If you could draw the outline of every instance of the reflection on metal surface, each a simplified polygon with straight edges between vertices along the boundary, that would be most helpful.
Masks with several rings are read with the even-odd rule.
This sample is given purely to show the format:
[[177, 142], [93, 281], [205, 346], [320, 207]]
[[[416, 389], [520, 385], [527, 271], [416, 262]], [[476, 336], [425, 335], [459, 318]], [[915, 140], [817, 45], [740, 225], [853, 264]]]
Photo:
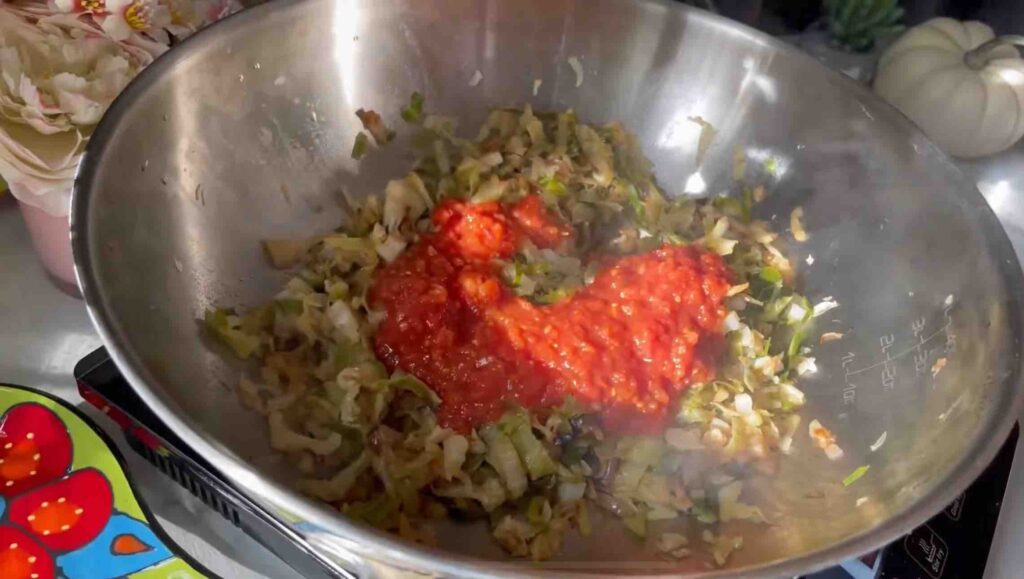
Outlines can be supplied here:
[[775, 150], [754, 146], [743, 149], [749, 161], [751, 161], [757, 164], [774, 180], [780, 180], [784, 179], [789, 171], [792, 160], [784, 151]]
[[345, 109], [338, 110], [334, 114], [342, 114], [343, 110], [359, 107], [355, 90], [360, 84], [359, 69], [356, 61], [358, 53], [362, 51], [365, 43], [360, 44], [359, 34], [361, 27], [362, 12], [359, 8], [358, 2], [351, 0], [344, 0], [336, 2], [332, 13], [333, 23], [333, 32], [337, 37], [333, 45], [333, 58], [339, 72], [338, 77], [345, 80], [339, 84], [344, 97]]
[[997, 215], [1005, 215], [1007, 211], [1012, 210], [1011, 204], [1015, 202], [1020, 203], [1022, 194], [1022, 191], [1015, 191], [1010, 181], [1004, 179], [992, 182], [982, 180], [977, 183], [979, 191], [983, 194], [990, 205]]
[[698, 196], [704, 194], [707, 190], [707, 186], [700, 172], [696, 171], [688, 177], [684, 186], [683, 193], [689, 195]]
[[762, 72], [762, 67], [755, 63], [754, 58], [743, 58], [742, 67], [747, 72], [741, 84], [741, 90], [747, 89], [753, 87], [760, 91], [761, 95], [766, 102], [770, 104], [775, 103], [778, 97], [778, 92], [776, 88], [775, 80]]
[[[657, 142], [659, 147], [663, 148], [689, 150], [696, 150], [703, 129], [700, 124], [691, 120], [692, 117], [701, 116], [700, 107], [698, 106], [693, 109], [680, 110], [664, 125], [664, 129], [659, 134]], [[705, 119], [713, 125], [715, 125], [714, 119]]]

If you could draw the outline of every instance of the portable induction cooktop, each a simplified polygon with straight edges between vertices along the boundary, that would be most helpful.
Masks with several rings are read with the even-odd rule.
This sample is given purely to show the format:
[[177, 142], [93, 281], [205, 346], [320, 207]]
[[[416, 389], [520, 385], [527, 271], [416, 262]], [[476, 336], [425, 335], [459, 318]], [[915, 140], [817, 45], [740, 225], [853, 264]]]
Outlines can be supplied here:
[[[347, 573], [318, 554], [304, 539], [276, 521], [272, 516], [237, 490], [209, 464], [174, 435], [141, 400], [121, 375], [103, 347], [82, 358], [73, 371], [82, 397], [108, 415], [122, 429], [131, 448], [226, 519], [254, 538], [304, 577], [351, 577]], [[983, 576], [1011, 468], [1019, 434], [1019, 424], [1014, 429], [991, 465], [969, 488], [944, 510], [907, 535], [878, 551], [844, 562], [840, 566], [807, 576], [807, 579], [940, 579], [979, 578]]]

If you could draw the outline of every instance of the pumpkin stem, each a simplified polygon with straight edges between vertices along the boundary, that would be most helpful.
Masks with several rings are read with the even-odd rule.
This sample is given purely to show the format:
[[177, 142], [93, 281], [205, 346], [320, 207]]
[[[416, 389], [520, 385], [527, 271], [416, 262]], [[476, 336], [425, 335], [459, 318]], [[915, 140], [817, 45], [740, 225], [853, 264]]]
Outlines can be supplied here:
[[1009, 45], [1024, 47], [1024, 36], [1018, 35], [1003, 35], [992, 39], [965, 53], [964, 58], [965, 65], [974, 70], [979, 70], [983, 68], [988, 64], [990, 53], [1000, 46]]

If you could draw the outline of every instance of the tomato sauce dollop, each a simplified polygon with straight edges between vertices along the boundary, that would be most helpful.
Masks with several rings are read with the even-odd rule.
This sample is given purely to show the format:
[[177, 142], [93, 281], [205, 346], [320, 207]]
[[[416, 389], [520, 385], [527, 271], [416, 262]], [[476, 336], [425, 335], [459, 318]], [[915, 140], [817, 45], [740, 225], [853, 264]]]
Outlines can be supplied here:
[[587, 408], [600, 413], [606, 427], [617, 432], [648, 433], [662, 430], [670, 405], [690, 384], [712, 379], [725, 311], [723, 303], [730, 284], [730, 273], [719, 256], [691, 247], [665, 246], [649, 252], [609, 260], [591, 283], [558, 303], [538, 306], [507, 289], [493, 260], [511, 258], [527, 239], [542, 248], [555, 248], [573, 238], [572, 228], [549, 214], [539, 197], [532, 195], [513, 205], [445, 200], [431, 215], [436, 231], [423, 237], [376, 274], [369, 298], [372, 307], [386, 312], [373, 342], [377, 354], [391, 370], [401, 369], [418, 377], [437, 392], [442, 401], [438, 414], [442, 424], [463, 432], [499, 417], [512, 405], [535, 409], [553, 406], [571, 395]]

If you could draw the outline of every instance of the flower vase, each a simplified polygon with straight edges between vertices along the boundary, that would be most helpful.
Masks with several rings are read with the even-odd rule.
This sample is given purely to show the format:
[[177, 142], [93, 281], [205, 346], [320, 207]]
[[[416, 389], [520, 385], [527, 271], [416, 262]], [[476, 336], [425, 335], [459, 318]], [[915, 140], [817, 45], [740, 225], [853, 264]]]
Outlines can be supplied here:
[[75, 276], [70, 235], [69, 215], [52, 215], [39, 208], [19, 200], [18, 204], [25, 224], [29, 232], [36, 254], [51, 278], [62, 291], [71, 295], [78, 296], [79, 292]]

